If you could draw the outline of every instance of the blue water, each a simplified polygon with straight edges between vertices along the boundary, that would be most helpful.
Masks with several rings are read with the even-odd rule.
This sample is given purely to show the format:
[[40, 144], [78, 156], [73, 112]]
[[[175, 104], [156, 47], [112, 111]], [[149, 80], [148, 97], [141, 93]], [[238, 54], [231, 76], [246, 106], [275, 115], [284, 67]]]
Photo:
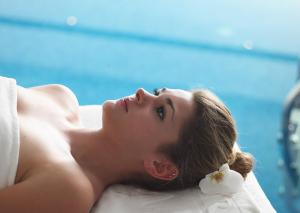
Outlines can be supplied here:
[[[268, 1], [263, 2], [256, 0], [247, 3], [235, 0], [227, 1], [148, 1], [99, 1], [91, 0], [83, 2], [69, 1], [52, 1], [46, 0], [42, 2], [32, 0], [24, 1], [12, 0], [10, 1], [0, 1], [0, 75], [16, 78], [19, 84], [26, 87], [52, 83], [61, 83], [71, 88], [77, 96], [80, 104], [101, 104], [104, 100], [117, 98], [133, 93], [139, 86], [149, 90], [158, 87], [165, 87], [188, 89], [196, 87], [206, 87], [217, 93], [230, 108], [236, 119], [239, 133], [239, 143], [243, 150], [253, 153], [256, 159], [255, 174], [267, 196], [278, 212], [288, 212], [289, 206], [285, 203], [284, 194], [280, 195], [279, 187], [284, 185], [283, 171], [277, 165], [281, 157], [277, 137], [279, 131], [284, 99], [295, 83], [298, 75], [297, 68], [300, 52], [300, 28], [298, 27], [300, 3], [294, 0], [284, 2]], [[71, 26], [65, 22], [69, 16], [75, 16], [78, 24]]]

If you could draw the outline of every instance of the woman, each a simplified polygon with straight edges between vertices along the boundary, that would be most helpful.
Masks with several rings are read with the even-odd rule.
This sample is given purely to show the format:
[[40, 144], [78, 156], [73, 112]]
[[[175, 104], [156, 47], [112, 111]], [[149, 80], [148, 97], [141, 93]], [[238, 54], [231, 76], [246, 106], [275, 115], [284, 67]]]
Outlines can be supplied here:
[[[61, 85], [46, 85], [30, 88], [16, 87], [17, 113], [19, 125], [20, 143], [19, 159], [14, 184], [10, 186], [0, 190], [0, 212], [88, 212], [99, 198], [107, 186], [116, 183], [135, 184], [151, 190], [175, 190], [195, 186], [208, 174], [219, 169], [224, 163], [228, 163], [231, 169], [236, 170], [245, 178], [252, 167], [252, 158], [248, 154], [233, 151], [233, 146], [236, 139], [236, 132], [233, 120], [230, 113], [221, 101], [207, 90], [189, 91], [162, 88], [151, 94], [143, 89], [138, 89], [135, 94], [118, 100], [108, 100], [103, 104], [102, 121], [102, 128], [97, 130], [87, 129], [82, 126], [78, 110], [79, 105], [75, 96], [69, 89]], [[10, 84], [15, 83], [10, 78]]]

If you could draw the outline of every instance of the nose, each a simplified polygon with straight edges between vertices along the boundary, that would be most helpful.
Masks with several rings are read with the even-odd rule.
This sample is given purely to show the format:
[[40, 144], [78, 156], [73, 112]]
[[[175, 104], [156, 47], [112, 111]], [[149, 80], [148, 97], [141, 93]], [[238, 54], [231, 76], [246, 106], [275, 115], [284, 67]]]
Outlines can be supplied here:
[[142, 104], [144, 100], [145, 96], [145, 90], [143, 88], [139, 88], [136, 92], [137, 103], [140, 104]]

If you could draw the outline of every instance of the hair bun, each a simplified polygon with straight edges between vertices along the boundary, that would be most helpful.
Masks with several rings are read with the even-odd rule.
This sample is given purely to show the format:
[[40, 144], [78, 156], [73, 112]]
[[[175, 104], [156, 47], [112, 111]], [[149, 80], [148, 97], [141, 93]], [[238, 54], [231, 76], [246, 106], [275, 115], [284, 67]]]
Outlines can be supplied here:
[[241, 152], [236, 152], [235, 155], [233, 162], [230, 166], [230, 169], [235, 170], [235, 171], [240, 173], [245, 179], [247, 175], [252, 169], [254, 164], [254, 160], [253, 156], [249, 153]]

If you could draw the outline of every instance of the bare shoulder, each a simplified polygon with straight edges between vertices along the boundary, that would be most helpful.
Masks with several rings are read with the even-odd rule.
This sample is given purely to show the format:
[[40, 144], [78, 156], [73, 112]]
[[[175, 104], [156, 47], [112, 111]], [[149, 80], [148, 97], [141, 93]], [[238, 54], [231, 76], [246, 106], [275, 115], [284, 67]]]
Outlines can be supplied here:
[[66, 114], [70, 115], [70, 120], [78, 120], [79, 104], [76, 95], [67, 87], [63, 85], [57, 84], [48, 84], [50, 85], [45, 85], [27, 88], [22, 87], [18, 85], [17, 91], [18, 89], [18, 107], [21, 111], [25, 109], [30, 109], [34, 108], [38, 106], [41, 109], [47, 109], [47, 106], [51, 106], [58, 107], [62, 110], [66, 112]]
[[0, 191], [0, 212], [67, 212], [76, 212], [74, 213], [88, 212], [93, 204], [93, 190], [91, 184], [80, 174], [76, 170], [68, 169], [70, 170], [57, 166], [44, 171], [32, 176], [17, 184]]
[[51, 96], [56, 98], [57, 99], [65, 100], [66, 98], [66, 97], [70, 99], [78, 104], [77, 99], [75, 95], [71, 89], [63, 85], [59, 84], [47, 84], [49, 85], [45, 85], [33, 87], [29, 88], [29, 90], [43, 93]]

